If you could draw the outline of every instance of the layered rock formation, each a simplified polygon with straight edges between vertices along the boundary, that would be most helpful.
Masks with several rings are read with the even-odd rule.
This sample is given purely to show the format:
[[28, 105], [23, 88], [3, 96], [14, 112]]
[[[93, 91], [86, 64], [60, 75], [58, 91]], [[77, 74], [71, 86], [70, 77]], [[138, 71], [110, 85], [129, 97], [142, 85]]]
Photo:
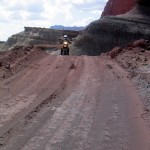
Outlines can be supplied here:
[[[123, 47], [127, 44], [134, 41], [142, 38], [146, 39], [150, 39], [150, 8], [147, 4], [147, 7], [140, 3], [130, 11], [127, 13], [123, 15], [115, 16], [108, 16], [104, 17], [101, 19], [91, 23], [84, 32], [77, 37], [74, 42], [72, 46], [73, 51], [71, 51], [72, 56], [73, 55], [98, 55], [102, 53], [110, 51], [113, 48], [117, 46]], [[148, 0], [144, 1], [148, 2]]]
[[19, 33], [11, 36], [5, 43], [1, 48], [1, 50], [6, 50], [11, 47], [18, 46], [23, 46], [34, 45], [51, 44], [49, 45], [57, 44], [59, 42], [59, 38], [60, 38], [65, 34], [66, 34], [70, 37], [68, 38], [74, 38], [78, 36], [79, 34], [79, 32], [77, 31], [57, 30], [42, 28], [29, 27], [25, 27], [25, 28], [24, 32]]
[[107, 3], [105, 8], [102, 14], [102, 18], [104, 16], [114, 15], [118, 15], [123, 14], [127, 12], [132, 9], [135, 5], [135, 0], [125, 0], [127, 1], [119, 0], [109, 0]]

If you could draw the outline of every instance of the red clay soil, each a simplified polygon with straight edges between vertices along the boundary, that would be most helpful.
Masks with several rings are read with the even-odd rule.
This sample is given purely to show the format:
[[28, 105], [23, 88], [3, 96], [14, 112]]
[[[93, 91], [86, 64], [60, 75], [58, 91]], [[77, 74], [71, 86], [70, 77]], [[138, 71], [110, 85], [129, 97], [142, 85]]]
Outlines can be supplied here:
[[0, 150], [51, 150], [49, 149], [58, 150], [125, 150], [149, 150], [150, 146], [150, 139], [149, 130], [141, 116], [143, 112], [138, 94], [128, 77], [128, 73], [121, 68], [115, 60], [111, 59], [107, 56], [88, 57], [86, 56], [70, 56], [66, 57], [60, 56], [53, 56], [49, 55], [44, 57], [40, 61], [33, 63], [25, 69], [17, 73], [11, 77], [5, 80], [0, 82], [0, 138]]
[[24, 47], [26, 46], [16, 46], [16, 47], [8, 51], [0, 52], [0, 80], [3, 80], [24, 69], [31, 64], [36, 61], [40, 59], [46, 55], [47, 54], [42, 51], [43, 49], [43, 47], [41, 46], [35, 46], [37, 47], [30, 46]]
[[136, 40], [133, 44], [129, 44], [128, 47], [123, 49], [117, 53], [115, 51], [113, 51], [117, 49], [112, 50], [109, 54], [110, 54], [111, 58], [114, 58], [122, 68], [124, 68], [128, 73], [128, 78], [130, 78], [134, 83], [135, 84], [141, 98], [143, 106], [143, 113], [142, 117], [147, 121], [149, 127], [150, 125], [150, 42], [146, 40], [142, 39], [137, 41]]

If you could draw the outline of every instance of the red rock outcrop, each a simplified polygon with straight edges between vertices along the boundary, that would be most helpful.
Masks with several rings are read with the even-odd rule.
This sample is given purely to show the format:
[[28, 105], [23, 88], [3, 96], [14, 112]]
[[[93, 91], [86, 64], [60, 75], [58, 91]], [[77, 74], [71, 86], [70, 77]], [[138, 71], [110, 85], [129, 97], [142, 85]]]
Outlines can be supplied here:
[[104, 10], [102, 14], [102, 18], [103, 16], [114, 15], [112, 16], [117, 15], [123, 14], [127, 12], [133, 8], [135, 4], [135, 0], [124, 0], [126, 1], [120, 0], [109, 0], [106, 5]]

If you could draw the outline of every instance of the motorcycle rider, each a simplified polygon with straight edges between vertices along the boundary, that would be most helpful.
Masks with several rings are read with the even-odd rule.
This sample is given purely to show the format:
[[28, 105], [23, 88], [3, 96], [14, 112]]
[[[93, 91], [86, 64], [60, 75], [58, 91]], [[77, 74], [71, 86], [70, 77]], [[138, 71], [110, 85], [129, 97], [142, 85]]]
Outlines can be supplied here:
[[[61, 48], [61, 55], [63, 55], [64, 45], [64, 42], [67, 50], [67, 55], [69, 55], [69, 47], [68, 47], [71, 42], [68, 38], [68, 36], [66, 35], [64, 35], [64, 39], [62, 40], [60, 44], [63, 44], [63, 46]], [[66, 44], [67, 42], [67, 46]]]

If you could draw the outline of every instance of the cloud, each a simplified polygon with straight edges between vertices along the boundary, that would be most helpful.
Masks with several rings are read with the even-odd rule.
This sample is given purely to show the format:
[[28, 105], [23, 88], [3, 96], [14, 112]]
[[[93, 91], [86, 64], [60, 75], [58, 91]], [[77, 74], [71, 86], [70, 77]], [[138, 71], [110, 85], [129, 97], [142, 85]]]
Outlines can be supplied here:
[[33, 20], [31, 21], [38, 20], [43, 20], [43, 21], [47, 19], [43, 16], [41, 15], [43, 14], [38, 13], [38, 14], [34, 12], [31, 13], [30, 12], [27, 18], [27, 20]]
[[13, 23], [9, 23], [9, 26], [7, 25], [8, 23], [1, 23], [0, 26], [0, 40], [3, 41], [7, 40], [7, 38], [14, 34], [24, 30], [24, 26], [23, 28], [22, 23], [19, 24], [15, 22], [11, 22]]
[[[84, 25], [84, 26], [90, 23], [90, 22], [99, 18], [102, 11], [107, 0], [24, 0], [26, 1], [18, 0], [0, 0], [0, 29], [1, 37], [0, 35], [0, 40], [6, 40], [10, 34], [10, 33], [13, 34], [22, 30], [24, 26], [29, 26], [48, 27], [48, 28], [52, 25], [60, 24], [69, 26], [74, 24], [75, 25]], [[8, 34], [8, 29], [10, 29]]]
[[12, 11], [10, 16], [11, 20], [19, 20], [23, 19], [23, 12], [21, 11]]
[[72, 24], [70, 25], [73, 26], [86, 26], [90, 23], [96, 19], [93, 17], [88, 17], [90, 18], [86, 18], [80, 21], [75, 22]]

